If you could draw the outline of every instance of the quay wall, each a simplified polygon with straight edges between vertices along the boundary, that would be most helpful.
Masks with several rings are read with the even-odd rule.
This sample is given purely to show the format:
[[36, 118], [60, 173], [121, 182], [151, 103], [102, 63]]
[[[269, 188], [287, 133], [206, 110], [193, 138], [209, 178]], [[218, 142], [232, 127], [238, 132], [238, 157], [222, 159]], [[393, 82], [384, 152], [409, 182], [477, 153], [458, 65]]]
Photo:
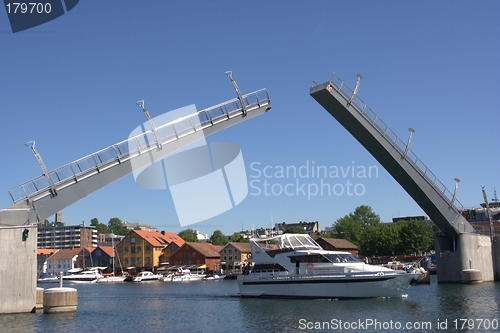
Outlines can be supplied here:
[[[15, 313], [27, 313], [36, 311], [36, 275], [37, 255], [36, 251], [37, 245], [37, 229], [36, 225], [26, 226], [22, 225], [20, 226], [0, 226], [0, 247], [1, 251], [0, 260], [0, 300], [0, 314]], [[28, 238], [23, 239], [23, 232], [25, 229], [29, 230]]]

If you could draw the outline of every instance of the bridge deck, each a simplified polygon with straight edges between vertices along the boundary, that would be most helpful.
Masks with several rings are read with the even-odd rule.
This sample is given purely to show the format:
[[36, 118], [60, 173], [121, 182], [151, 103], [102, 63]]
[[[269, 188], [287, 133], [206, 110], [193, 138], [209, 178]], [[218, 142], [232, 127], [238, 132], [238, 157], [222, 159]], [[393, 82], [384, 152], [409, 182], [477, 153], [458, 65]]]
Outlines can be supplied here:
[[14, 204], [0, 213], [0, 224], [10, 225], [12, 219], [2, 219], [2, 215], [9, 214], [22, 210], [31, 209], [30, 221], [41, 221], [88, 195], [132, 172], [139, 167], [148, 165], [189, 144], [224, 129], [264, 113], [271, 109], [269, 95], [265, 88], [242, 96], [245, 106], [244, 111], [240, 99], [236, 98], [157, 127], [157, 131], [161, 141], [161, 149], [158, 148], [154, 133], [150, 130], [58, 168], [50, 172], [57, 195], [54, 194], [46, 177], [42, 175], [26, 182], [14, 188], [9, 191]]
[[353, 92], [341, 79], [334, 75], [330, 81], [322, 84], [313, 84], [310, 90], [310, 95], [322, 106], [364, 146], [420, 206], [444, 234], [452, 238], [463, 232], [474, 233], [474, 228], [461, 214], [463, 207], [450, 191], [438, 179], [398, 136], [355, 94], [352, 100]]

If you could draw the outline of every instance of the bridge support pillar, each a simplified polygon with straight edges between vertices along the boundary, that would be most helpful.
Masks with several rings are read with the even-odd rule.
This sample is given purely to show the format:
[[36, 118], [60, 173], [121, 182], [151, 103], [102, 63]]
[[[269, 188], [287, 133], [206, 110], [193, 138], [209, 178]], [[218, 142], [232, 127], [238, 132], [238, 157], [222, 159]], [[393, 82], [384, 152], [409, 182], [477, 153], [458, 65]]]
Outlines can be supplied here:
[[494, 281], [493, 256], [492, 247], [490, 237], [481, 235], [463, 233], [454, 238], [439, 236], [435, 236], [436, 263], [437, 267], [437, 277], [438, 283], [462, 283], [462, 271], [471, 269], [480, 271], [482, 275], [482, 282]]
[[17, 313], [27, 313], [36, 311], [36, 283], [37, 261], [37, 225], [5, 226], [0, 225], [0, 242], [2, 245], [2, 253], [0, 257], [0, 300], [0, 314]]
[[494, 273], [495, 281], [500, 281], [500, 236], [495, 236], [493, 240], [493, 257]]

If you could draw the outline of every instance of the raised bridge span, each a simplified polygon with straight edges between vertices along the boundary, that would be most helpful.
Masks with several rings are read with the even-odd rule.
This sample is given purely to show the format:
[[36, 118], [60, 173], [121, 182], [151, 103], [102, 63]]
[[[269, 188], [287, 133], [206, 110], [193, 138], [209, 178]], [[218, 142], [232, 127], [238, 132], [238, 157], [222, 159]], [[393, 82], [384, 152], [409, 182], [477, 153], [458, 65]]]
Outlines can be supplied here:
[[[236, 90], [238, 97], [203, 110], [182, 117], [157, 127], [151, 126], [150, 130], [144, 132], [53, 170], [49, 171], [10, 190], [9, 193], [13, 201], [13, 205], [0, 211], [0, 225], [12, 226], [32, 224], [36, 221], [42, 221], [81, 199], [140, 168], [165, 157], [169, 154], [202, 138], [267, 112], [271, 109], [271, 102], [267, 90], [263, 89], [243, 95], [239, 91], [235, 82], [230, 77]], [[33, 148], [36, 158], [40, 157]], [[148, 117], [147, 111], [143, 108]]]
[[406, 142], [400, 139], [380, 118], [357, 95], [360, 80], [362, 76], [358, 74], [358, 81], [354, 90], [350, 89], [339, 77], [334, 74], [328, 82], [320, 84], [313, 83], [310, 89], [310, 95], [362, 144], [406, 191], [446, 236], [454, 238], [460, 233], [474, 233], [474, 227], [462, 216], [463, 206], [456, 198], [457, 186], [452, 194], [443, 184], [413, 152], [410, 148], [412, 129], [410, 129], [410, 137]]

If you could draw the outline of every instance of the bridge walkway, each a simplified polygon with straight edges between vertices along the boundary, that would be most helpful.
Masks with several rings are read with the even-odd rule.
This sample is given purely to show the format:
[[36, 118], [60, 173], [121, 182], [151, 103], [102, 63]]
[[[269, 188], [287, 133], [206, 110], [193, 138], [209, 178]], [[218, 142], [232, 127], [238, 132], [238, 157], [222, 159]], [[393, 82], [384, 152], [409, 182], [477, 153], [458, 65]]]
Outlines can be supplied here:
[[383, 122], [379, 116], [368, 107], [357, 95], [357, 85], [353, 92], [339, 77], [334, 74], [330, 81], [320, 84], [313, 83], [310, 89], [310, 95], [324, 108], [362, 144], [407, 192], [447, 237], [455, 237], [461, 233], [474, 233], [474, 227], [461, 215], [464, 209], [462, 205], [456, 198], [457, 188], [452, 193], [410, 149], [411, 140], [404, 142]]
[[[49, 172], [51, 180], [43, 174], [9, 190], [13, 205], [4, 210], [0, 211], [0, 225], [20, 225], [16, 212], [22, 212], [23, 220], [36, 221], [42, 221], [88, 195], [132, 172], [140, 167], [148, 165], [155, 161], [165, 157], [169, 154], [200, 139], [269, 111], [271, 107], [270, 97], [266, 89], [261, 89], [180, 118], [166, 124], [156, 127], [156, 134], [151, 129], [140, 134], [67, 164]], [[156, 141], [157, 134], [161, 144]], [[26, 214], [27, 209], [31, 214]]]

